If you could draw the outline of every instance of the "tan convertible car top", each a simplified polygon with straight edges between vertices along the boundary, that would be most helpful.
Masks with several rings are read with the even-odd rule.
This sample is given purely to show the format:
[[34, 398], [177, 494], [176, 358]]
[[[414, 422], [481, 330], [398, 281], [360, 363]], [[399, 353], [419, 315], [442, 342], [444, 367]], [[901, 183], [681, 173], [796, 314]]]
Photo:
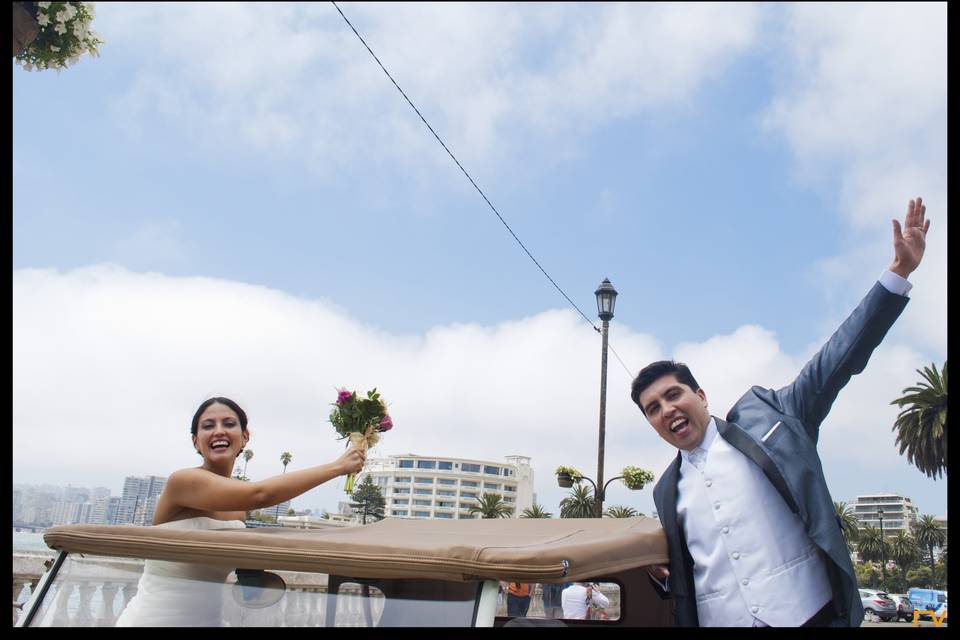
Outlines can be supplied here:
[[91, 525], [53, 526], [43, 536], [48, 547], [72, 553], [210, 564], [235, 568], [316, 572], [359, 578], [439, 579], [457, 581], [487, 579], [555, 583], [593, 578], [637, 567], [667, 563], [667, 542], [658, 520], [645, 517], [589, 519], [529, 519], [419, 520], [388, 518], [365, 526], [320, 529], [262, 528], [211, 530], [189, 530], [154, 527]]

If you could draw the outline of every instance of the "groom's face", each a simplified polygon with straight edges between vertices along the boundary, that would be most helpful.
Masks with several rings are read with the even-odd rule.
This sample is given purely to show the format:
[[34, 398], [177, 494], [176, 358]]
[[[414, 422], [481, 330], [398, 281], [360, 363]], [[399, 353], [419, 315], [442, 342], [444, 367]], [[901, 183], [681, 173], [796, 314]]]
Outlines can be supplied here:
[[694, 391], [687, 385], [678, 381], [674, 374], [668, 374], [659, 378], [640, 394], [639, 401], [647, 419], [661, 437], [670, 444], [680, 449], [691, 450], [700, 445], [703, 440], [710, 417], [705, 392], [701, 389]]

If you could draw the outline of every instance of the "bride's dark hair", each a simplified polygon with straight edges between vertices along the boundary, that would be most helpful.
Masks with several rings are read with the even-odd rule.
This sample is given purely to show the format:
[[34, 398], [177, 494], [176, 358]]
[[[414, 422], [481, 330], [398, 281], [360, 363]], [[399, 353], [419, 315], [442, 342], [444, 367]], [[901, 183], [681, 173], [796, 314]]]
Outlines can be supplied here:
[[239, 405], [231, 399], [223, 397], [213, 397], [203, 402], [196, 411], [193, 417], [191, 427], [191, 434], [196, 436], [198, 431], [198, 425], [200, 417], [207, 408], [213, 404], [222, 404], [230, 408], [237, 416], [240, 422], [242, 431], [246, 431], [248, 422], [247, 415]]

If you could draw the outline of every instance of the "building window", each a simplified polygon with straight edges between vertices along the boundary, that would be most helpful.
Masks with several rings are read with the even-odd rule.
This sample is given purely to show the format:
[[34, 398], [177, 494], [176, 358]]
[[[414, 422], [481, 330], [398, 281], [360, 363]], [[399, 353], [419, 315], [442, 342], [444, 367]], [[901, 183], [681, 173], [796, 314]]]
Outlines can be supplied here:
[[404, 510], [392, 510], [392, 512], [391, 512], [393, 516], [398, 516], [405, 517], [408, 515], [408, 511]]
[[461, 480], [461, 483], [460, 483], [462, 487], [478, 487], [478, 482], [475, 481]]
[[417, 460], [417, 468], [424, 469], [435, 469], [436, 465], [436, 462], [432, 460]]
[[414, 493], [420, 495], [432, 495], [434, 490], [430, 489], [416, 489], [415, 488]]
[[431, 484], [435, 483], [433, 478], [425, 477], [416, 477], [415, 480], [416, 483], [427, 484]]
[[436, 506], [442, 508], [452, 508], [456, 507], [454, 502], [444, 501], [437, 501]]
[[461, 502], [459, 506], [460, 506], [460, 509], [467, 510], [469, 510], [473, 505], [469, 503], [465, 503]]
[[480, 464], [464, 463], [461, 466], [461, 471], [466, 472], [471, 472], [480, 473]]
[[452, 470], [453, 468], [452, 462], [448, 461], [438, 461], [438, 469], [441, 470]]
[[401, 506], [399, 505], [408, 506], [409, 504], [409, 499], [394, 499], [393, 501], [393, 505], [396, 506]]
[[477, 495], [475, 492], [461, 492], [461, 498], [465, 498], [476, 499]]
[[457, 484], [455, 479], [445, 478], [439, 478], [438, 477], [437, 482], [442, 485], [453, 485]]
[[416, 517], [428, 518], [431, 516], [430, 515], [429, 511], [413, 511], [413, 516]]
[[394, 487], [393, 491], [394, 495], [409, 495], [410, 493], [410, 489], [406, 488]]
[[516, 492], [517, 488], [516, 486], [506, 485], [504, 485], [504, 491], [511, 492]]
[[451, 496], [451, 497], [456, 495], [456, 492], [451, 490], [443, 490], [439, 489], [436, 491], [436, 495], [441, 496]]
[[411, 482], [411, 477], [407, 476], [395, 476], [394, 478], [394, 482], [397, 483], [407, 483]]
[[500, 475], [500, 469], [499, 467], [484, 465], [483, 470], [485, 474], [494, 475]]
[[440, 519], [453, 519], [453, 514], [451, 513], [444, 513], [440, 512], [442, 513], [436, 513], [434, 517]]
[[414, 461], [410, 459], [403, 459], [399, 461], [399, 467], [402, 468], [413, 468], [414, 466]]
[[413, 504], [416, 506], [431, 506], [433, 500], [414, 499]]
[[511, 503], [515, 502], [515, 498], [511, 497], [507, 496], [509, 497], [504, 497], [503, 500], [506, 503]]
[[499, 484], [489, 483], [484, 482], [483, 487], [485, 489], [499, 490], [500, 486]]

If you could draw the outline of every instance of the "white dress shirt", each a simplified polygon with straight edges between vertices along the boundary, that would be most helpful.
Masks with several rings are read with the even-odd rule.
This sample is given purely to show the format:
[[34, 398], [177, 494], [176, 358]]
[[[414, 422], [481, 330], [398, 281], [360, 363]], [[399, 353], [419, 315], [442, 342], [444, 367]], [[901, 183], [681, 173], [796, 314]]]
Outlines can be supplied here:
[[[567, 619], [587, 619], [587, 613], [589, 604], [587, 598], [587, 589], [585, 585], [579, 583], [575, 583], [562, 591], [561, 597], [563, 613], [563, 617]], [[597, 589], [593, 587], [591, 601], [596, 605], [604, 609], [609, 606], [609, 599]]]

